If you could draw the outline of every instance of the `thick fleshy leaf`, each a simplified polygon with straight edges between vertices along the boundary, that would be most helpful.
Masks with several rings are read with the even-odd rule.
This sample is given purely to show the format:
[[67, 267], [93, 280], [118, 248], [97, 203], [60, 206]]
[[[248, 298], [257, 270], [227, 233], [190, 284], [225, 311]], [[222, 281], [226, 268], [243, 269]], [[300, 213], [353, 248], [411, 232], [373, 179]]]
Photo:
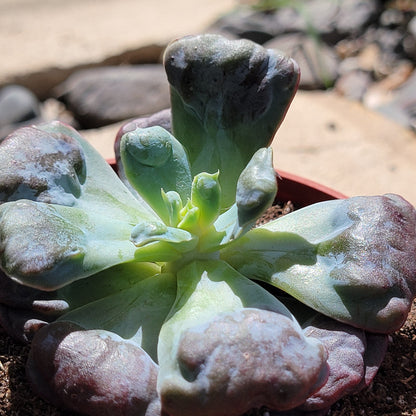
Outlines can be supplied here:
[[21, 199], [26, 199], [42, 202], [76, 207], [109, 216], [116, 219], [133, 221], [158, 219], [150, 207], [137, 201], [122, 183], [115, 173], [97, 151], [72, 128], [60, 122], [52, 122], [30, 127], [25, 127], [17, 130], [0, 143], [0, 163], [2, 167], [0, 175], [0, 202], [15, 201]]
[[58, 321], [69, 321], [80, 326], [85, 329], [97, 329], [106, 330], [126, 339], [133, 341], [142, 348], [157, 362], [157, 347], [159, 331], [169, 312], [175, 300], [176, 294], [176, 279], [173, 275], [164, 273], [156, 275], [131, 285], [131, 287], [84, 305], [61, 316]]
[[171, 113], [170, 109], [165, 109], [146, 117], [142, 117], [129, 121], [121, 126], [117, 133], [114, 145], [114, 149], [117, 173], [121, 180], [130, 191], [133, 194], [140, 199], [142, 199], [127, 179], [125, 173], [120, 153], [120, 147], [121, 139], [126, 133], [130, 133], [138, 128], [144, 128], [156, 126], [159, 126], [171, 133]]
[[319, 343], [304, 336], [300, 327], [285, 307], [273, 296], [256, 284], [244, 278], [223, 262], [217, 260], [193, 262], [178, 272], [178, 289], [177, 300], [170, 317], [162, 327], [158, 350], [160, 369], [158, 384], [163, 410], [172, 416], [193, 416], [197, 410], [199, 416], [237, 416], [255, 407], [263, 405], [278, 409], [288, 409], [300, 404], [326, 380], [326, 353]]
[[240, 231], [239, 225], [238, 210], [237, 205], [233, 204], [230, 208], [220, 215], [213, 224], [213, 228], [215, 229], [216, 233], [209, 237], [208, 241], [204, 241], [201, 243], [214, 248], [212, 249], [219, 249], [233, 240], [234, 240], [236, 232]]
[[171, 43], [165, 51], [164, 62], [171, 89], [172, 121], [173, 134], [187, 149], [193, 175], [203, 172], [214, 173], [220, 170], [220, 181], [223, 192], [222, 208], [228, 208], [234, 201], [235, 190], [238, 177], [252, 156], [259, 148], [268, 146], [283, 118], [297, 88], [300, 70], [294, 61], [271, 50], [267, 50], [255, 43], [247, 40], [231, 41], [217, 35], [188, 36]]
[[145, 261], [162, 262], [172, 261], [180, 259], [186, 253], [194, 249], [197, 245], [198, 241], [198, 237], [183, 229], [167, 226], [161, 222], [148, 222], [139, 224], [132, 229], [131, 240], [136, 247], [135, 256], [135, 260], [141, 262]]
[[0, 160], [3, 165], [0, 176], [0, 194], [2, 199], [0, 224], [1, 266], [7, 275], [27, 285], [46, 290], [51, 290], [119, 263], [134, 259], [134, 246], [129, 240], [130, 232], [134, 225], [140, 222], [160, 219], [147, 204], [136, 199], [122, 183], [98, 152], [73, 129], [59, 122], [53, 122], [36, 126], [19, 129], [0, 143]]
[[365, 375], [361, 382], [360, 386], [357, 387], [357, 391], [361, 391], [361, 390], [370, 386], [380, 367], [383, 361], [387, 351], [388, 347], [389, 340], [389, 336], [385, 334], [378, 334], [366, 332], [366, 349], [364, 357], [365, 371]]
[[25, 343], [30, 342], [38, 329], [67, 312], [111, 295], [114, 295], [135, 285], [140, 281], [159, 273], [161, 268], [152, 263], [138, 263], [134, 262], [118, 265], [89, 277], [75, 282], [55, 291], [44, 291], [19, 284], [0, 272], [0, 324], [13, 338]]
[[45, 290], [54, 290], [78, 279], [86, 277], [119, 263], [127, 262], [134, 259], [135, 245], [129, 240], [132, 227], [129, 223], [95, 213], [95, 214], [73, 207], [54, 205], [24, 200], [0, 204], [0, 243], [1, 265], [6, 274], [17, 281], [29, 286]]
[[189, 164], [186, 153], [181, 144], [168, 132], [159, 126], [143, 129], [139, 128], [123, 135], [120, 141], [120, 154], [123, 166], [123, 170], [126, 177], [139, 194], [148, 202], [164, 221], [168, 221], [168, 212], [163, 200], [161, 192], [175, 191], [180, 195], [184, 205], [190, 196], [192, 180]]
[[338, 322], [319, 314], [314, 319], [310, 320], [304, 330], [306, 335], [319, 339], [325, 347], [328, 353], [329, 377], [325, 384], [322, 388], [307, 399], [305, 403], [300, 407], [304, 410], [315, 410], [326, 409], [343, 396], [357, 391], [365, 374], [365, 369], [364, 356], [366, 348], [366, 339], [364, 331]]
[[70, 206], [75, 204], [81, 193], [81, 188], [86, 180], [86, 156], [78, 141], [69, 135], [61, 132], [54, 134], [48, 134], [36, 127], [25, 127], [16, 131], [0, 143], [0, 164], [2, 168], [0, 172], [0, 201], [4, 202], [22, 199], [29, 199], [44, 202], [52, 202]]
[[395, 194], [371, 197], [356, 197], [344, 200], [327, 201], [304, 208], [249, 232], [241, 239], [224, 248], [221, 254], [225, 260], [247, 277], [267, 281], [285, 291], [314, 309], [337, 320], [374, 332], [387, 333], [397, 330], [405, 321], [416, 293], [416, 210], [406, 201]]
[[54, 317], [59, 316], [64, 311], [70, 307], [67, 302], [63, 300], [58, 300], [56, 292], [47, 292], [43, 291], [19, 284], [11, 279], [4, 273], [0, 269], [0, 304], [13, 308], [20, 309], [25, 309], [40, 313]]
[[[265, 210], [271, 206], [274, 200], [277, 190], [276, 174], [273, 167], [272, 148], [260, 148], [253, 156], [242, 172], [237, 183], [236, 198], [236, 202], [238, 213], [238, 226], [240, 230], [244, 230], [253, 226], [258, 218], [263, 214]], [[235, 236], [240, 235], [241, 231], [238, 231]]]
[[[370, 333], [336, 321], [314, 311], [290, 297], [280, 298], [301, 321], [306, 335], [318, 339], [324, 346], [328, 353], [329, 376], [324, 385], [307, 399], [301, 406], [286, 412], [269, 412], [271, 416], [328, 416], [331, 405], [344, 396], [360, 392], [363, 388], [368, 387], [378, 371], [387, 350], [388, 335]], [[306, 321], [302, 320], [309, 317]]]
[[203, 172], [195, 176], [192, 184], [191, 201], [192, 205], [199, 209], [198, 221], [200, 232], [204, 232], [213, 222], [219, 216], [220, 210], [221, 188], [219, 184], [219, 173], [210, 174]]
[[67, 302], [69, 306], [69, 310], [73, 310], [92, 302], [120, 292], [130, 288], [139, 282], [160, 273], [160, 266], [153, 263], [138, 262], [127, 263], [119, 264], [87, 278], [78, 280], [57, 290], [56, 295], [57, 299], [61, 299]]
[[138, 345], [131, 341], [127, 341], [113, 333], [101, 330], [86, 330], [70, 322], [55, 322], [39, 330], [33, 340], [26, 371], [34, 392], [56, 406], [92, 416], [120, 416], [125, 415], [160, 416], [160, 403], [156, 391], [156, 384], [158, 368], [154, 361]]
[[[155, 361], [159, 331], [176, 297], [176, 280], [173, 275], [161, 274], [132, 284], [129, 288], [110, 294], [103, 298], [84, 305], [64, 315], [57, 321], [38, 331], [33, 340], [27, 367], [27, 372], [35, 392], [57, 406], [90, 415], [120, 415], [161, 416], [160, 404], [156, 391], [156, 382], [158, 367]], [[69, 288], [63, 288], [64, 293], [70, 298]], [[82, 282], [75, 282], [79, 289]]]
[[56, 292], [46, 292], [18, 284], [18, 283], [12, 280], [4, 273], [0, 269], [0, 327], [6, 330], [7, 334], [22, 343], [27, 343], [31, 341], [35, 332], [40, 328], [56, 318], [69, 309], [68, 303], [64, 300], [57, 298]]
[[[331, 405], [346, 395], [357, 393], [369, 385], [378, 371], [387, 349], [387, 335], [381, 334], [372, 334], [331, 319], [300, 305], [296, 305], [292, 310], [304, 309], [313, 317], [302, 325], [306, 335], [318, 339], [324, 346], [328, 353], [329, 376], [324, 385], [307, 399], [305, 403], [290, 412], [284, 412], [270, 413], [274, 416], [312, 416], [321, 414], [326, 415]], [[293, 306], [293, 301], [288, 304]]]
[[217, 249], [217, 251], [235, 239], [240, 237], [252, 228], [256, 221], [273, 202], [277, 191], [277, 185], [276, 176], [272, 162], [272, 148], [261, 148], [255, 153], [250, 161], [239, 177], [237, 184], [236, 197], [236, 203], [223, 213], [217, 217], [213, 225], [213, 229], [208, 235], [201, 239], [201, 248], [208, 251]]
[[167, 225], [175, 227], [177, 226], [181, 219], [180, 213], [183, 207], [183, 204], [180, 196], [177, 192], [173, 191], [169, 191], [165, 193], [162, 189], [162, 198], [168, 212], [168, 220], [166, 221]]
[[[364, 360], [364, 375], [361, 380], [360, 384], [354, 387], [354, 392], [358, 392], [364, 388], [369, 386], [376, 375], [387, 351], [388, 341], [389, 335], [368, 332], [334, 320], [314, 311], [310, 308], [300, 302], [289, 296], [282, 296], [282, 292], [275, 288], [271, 288], [273, 292], [277, 292], [276, 295], [290, 310], [304, 329], [309, 332], [309, 336], [315, 336], [322, 341], [325, 346], [328, 342], [332, 345], [327, 345], [327, 349], [330, 350], [337, 344], [341, 345], [341, 349], [345, 347], [344, 343], [339, 341], [344, 337], [348, 337], [352, 334], [356, 334], [362, 340], [362, 344], [365, 345]], [[336, 353], [340, 356], [339, 361], [341, 366], [350, 359], [350, 353], [343, 357], [341, 353]], [[328, 334], [331, 335], [324, 340], [320, 338], [320, 334]], [[331, 360], [336, 364], [338, 360], [333, 356]], [[331, 377], [329, 377], [326, 383], [320, 391], [322, 391], [328, 383]], [[355, 344], [361, 349], [359, 342]], [[364, 338], [359, 334], [364, 333]], [[336, 381], [336, 377], [331, 379]]]
[[153, 222], [146, 222], [138, 224], [132, 229], [131, 236], [131, 240], [136, 247], [141, 247], [154, 242], [162, 241], [171, 243], [178, 246], [185, 244], [185, 246], [191, 245], [192, 249], [195, 245], [192, 243], [193, 237], [188, 231], [178, 228], [166, 226], [164, 223], [152, 221]]
[[[328, 352], [329, 377], [324, 386], [318, 391], [308, 398], [304, 404], [300, 406], [301, 410], [311, 411], [324, 410], [346, 395], [357, 393], [370, 384], [378, 370], [387, 348], [387, 335], [379, 334], [367, 337], [367, 333], [344, 324], [339, 323], [333, 320], [318, 318], [319, 322], [305, 328], [305, 334], [316, 338], [323, 343]], [[385, 352], [377, 356], [378, 360], [371, 361], [375, 356], [372, 351]]]

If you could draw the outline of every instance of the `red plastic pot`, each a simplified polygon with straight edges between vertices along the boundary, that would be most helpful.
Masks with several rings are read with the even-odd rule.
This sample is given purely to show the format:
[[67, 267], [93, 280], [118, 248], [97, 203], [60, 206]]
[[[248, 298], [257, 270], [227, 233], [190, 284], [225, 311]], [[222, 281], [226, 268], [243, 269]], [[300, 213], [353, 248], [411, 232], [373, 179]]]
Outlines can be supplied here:
[[331, 188], [311, 180], [281, 170], [277, 170], [278, 176], [278, 187], [277, 200], [284, 202], [290, 201], [298, 208], [304, 207], [311, 204], [328, 200], [339, 199], [345, 199], [347, 196]]

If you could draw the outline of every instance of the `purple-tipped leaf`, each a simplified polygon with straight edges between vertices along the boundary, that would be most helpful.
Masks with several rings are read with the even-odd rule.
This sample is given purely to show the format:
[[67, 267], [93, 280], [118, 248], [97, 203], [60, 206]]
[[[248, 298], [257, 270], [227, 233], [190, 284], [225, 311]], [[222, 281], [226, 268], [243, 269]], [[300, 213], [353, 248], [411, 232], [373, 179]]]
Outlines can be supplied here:
[[172, 121], [173, 134], [187, 150], [193, 176], [204, 171], [210, 173], [220, 171], [220, 182], [224, 192], [222, 208], [229, 207], [234, 201], [237, 179], [243, 169], [256, 151], [269, 145], [288, 108], [297, 88], [299, 77], [299, 68], [294, 61], [273, 51], [247, 40], [231, 41], [218, 35], [206, 34], [197, 36], [189, 36], [172, 42], [165, 51], [164, 63], [171, 89]]
[[266, 281], [278, 287], [312, 308], [335, 319], [372, 332], [389, 333], [399, 329], [406, 319], [416, 293], [416, 210], [412, 205], [398, 195], [356, 197], [342, 200], [327, 201], [309, 206], [250, 231], [242, 238], [224, 249], [221, 257], [246, 276]]
[[264, 406], [282, 410], [289, 409], [301, 404], [324, 383], [327, 376], [326, 352], [316, 340], [305, 337], [299, 325], [283, 304], [255, 283], [251, 282], [220, 261], [210, 260], [191, 263], [181, 270], [178, 277], [178, 289], [177, 300], [168, 319], [161, 329], [158, 351], [160, 369], [158, 387], [163, 410], [171, 416], [239, 416], [253, 408]]
[[110, 332], [98, 330], [85, 330], [74, 324], [67, 322], [58, 322], [49, 325], [38, 331], [33, 341], [27, 365], [27, 373], [33, 389], [36, 393], [56, 406], [92, 416], [160, 416], [160, 404], [156, 392], [156, 383], [158, 367], [140, 347]]
[[365, 376], [365, 367], [364, 356], [366, 349], [366, 337], [364, 331], [333, 320], [322, 315], [317, 315], [304, 330], [306, 335], [317, 339], [321, 341], [325, 347], [328, 353], [329, 376], [324, 386], [318, 391], [306, 400], [300, 409], [311, 411], [326, 409], [339, 399], [345, 395], [358, 391], [362, 380]]

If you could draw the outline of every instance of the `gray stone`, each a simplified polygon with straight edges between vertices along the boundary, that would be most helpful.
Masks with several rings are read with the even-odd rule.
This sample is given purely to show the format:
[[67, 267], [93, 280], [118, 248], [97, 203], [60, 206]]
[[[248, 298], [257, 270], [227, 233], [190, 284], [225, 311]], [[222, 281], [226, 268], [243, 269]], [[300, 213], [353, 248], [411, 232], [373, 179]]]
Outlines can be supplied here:
[[311, 0], [305, 3], [305, 8], [304, 12], [312, 28], [316, 30], [321, 36], [331, 36], [335, 38], [340, 38], [361, 33], [367, 26], [377, 16], [379, 9], [379, 5], [377, 0], [344, 0], [340, 1], [324, 0]]
[[[380, 5], [378, 0], [343, 0], [341, 1], [332, 3], [337, 3], [339, 8], [335, 23], [335, 27], [338, 33], [342, 35], [356, 35], [364, 30], [368, 26], [370, 22], [374, 21], [378, 14], [380, 9]], [[326, 0], [326, 4], [332, 1]]]
[[335, 91], [336, 91], [347, 98], [356, 100], [361, 101], [367, 89], [372, 82], [372, 77], [368, 72], [360, 70], [355, 70], [346, 73], [340, 76], [335, 85]]
[[38, 123], [43, 121], [41, 115], [40, 104], [36, 96], [28, 89], [19, 85], [9, 85], [0, 89], [0, 140], [4, 139], [9, 134], [15, 130], [26, 125]]
[[299, 12], [299, 9], [292, 7], [284, 7], [275, 11], [274, 18], [274, 35], [278, 36], [282, 34], [296, 32], [308, 32], [308, 23], [305, 18], [304, 14]]
[[264, 47], [278, 50], [291, 57], [296, 60], [299, 65], [301, 71], [300, 84], [300, 88], [305, 89], [315, 89], [326, 88], [333, 85], [338, 75], [338, 59], [333, 49], [324, 43], [301, 33], [280, 36], [264, 44]]
[[0, 129], [8, 125], [12, 125], [33, 119], [40, 115], [40, 105], [36, 96], [31, 91], [24, 87], [19, 85], [10, 85], [0, 89]]
[[403, 39], [402, 46], [406, 56], [416, 62], [416, 36], [410, 35], [412, 34], [407, 34]]
[[296, 5], [278, 8], [274, 11], [254, 11], [247, 9], [240, 9], [218, 20], [214, 26], [231, 33], [235, 36], [246, 38], [262, 44], [272, 38], [288, 33], [299, 32], [317, 35], [329, 43], [333, 43], [347, 36], [362, 33], [368, 24], [376, 18], [379, 13], [380, 6], [378, 0], [344, 0], [340, 1], [328, 0], [309, 0]]
[[168, 81], [162, 64], [148, 64], [146, 65], [105, 67], [83, 70], [76, 72], [57, 88], [57, 96], [64, 102], [83, 128], [95, 128], [131, 118], [148, 115], [170, 106]]
[[276, 36], [276, 24], [274, 16], [274, 13], [266, 13], [257, 11], [253, 11], [250, 9], [242, 8], [234, 11], [223, 16], [207, 29], [207, 33], [212, 33], [221, 34], [228, 38], [242, 38], [251, 40], [257, 43], [262, 44]]
[[390, 118], [403, 125], [416, 131], [416, 71], [412, 71], [414, 72], [404, 84], [394, 92], [394, 98], [389, 102], [377, 108], [378, 111]]
[[416, 16], [414, 16], [409, 22], [407, 28], [408, 32], [413, 36], [416, 37]]
[[380, 27], [381, 28], [369, 29], [365, 35], [365, 39], [367, 43], [376, 43], [380, 48], [383, 51], [390, 54], [397, 54], [400, 50], [404, 35], [400, 29], [391, 29]]
[[389, 9], [384, 10], [381, 15], [379, 21], [382, 26], [389, 27], [396, 27], [401, 25], [404, 24], [405, 20], [404, 12], [398, 9], [391, 8], [387, 8]]
[[408, 57], [416, 61], [416, 16], [409, 21], [409, 22], [407, 26], [407, 33], [404, 37], [403, 42], [403, 48]]

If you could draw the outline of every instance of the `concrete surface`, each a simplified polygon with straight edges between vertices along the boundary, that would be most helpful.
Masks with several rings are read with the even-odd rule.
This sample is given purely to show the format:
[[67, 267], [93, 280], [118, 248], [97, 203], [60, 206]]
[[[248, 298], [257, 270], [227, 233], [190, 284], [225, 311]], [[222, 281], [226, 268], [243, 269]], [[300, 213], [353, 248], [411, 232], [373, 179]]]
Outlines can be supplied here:
[[334, 93], [318, 92], [298, 92], [290, 108], [282, 125], [276, 135], [273, 144], [275, 167], [301, 175], [334, 188], [349, 196], [380, 194], [393, 192], [400, 194], [416, 205], [416, 188], [414, 184], [416, 177], [416, 135], [403, 127], [377, 113], [367, 109], [359, 103], [347, 100], [338, 96]]
[[6, 80], [18, 75], [27, 74], [54, 67], [65, 68], [87, 63], [99, 62], [110, 56], [117, 55], [127, 50], [154, 43], [164, 43], [177, 37], [198, 32], [209, 25], [220, 15], [236, 5], [236, 0], [212, 0], [200, 2], [191, 0], [0, 0], [0, 53], [2, 58], [0, 66], [0, 85]]

